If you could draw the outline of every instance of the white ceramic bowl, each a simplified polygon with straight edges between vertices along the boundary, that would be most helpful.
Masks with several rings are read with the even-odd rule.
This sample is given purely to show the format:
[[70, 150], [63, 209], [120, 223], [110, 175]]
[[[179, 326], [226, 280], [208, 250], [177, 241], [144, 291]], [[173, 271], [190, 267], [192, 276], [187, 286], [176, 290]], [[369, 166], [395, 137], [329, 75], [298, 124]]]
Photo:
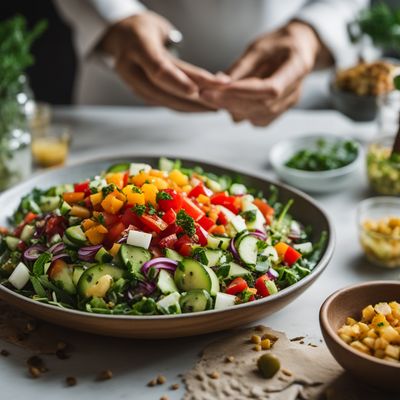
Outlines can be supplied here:
[[277, 174], [281, 179], [290, 184], [307, 192], [322, 193], [332, 192], [345, 187], [349, 185], [362, 164], [362, 150], [360, 145], [358, 145], [358, 154], [355, 160], [346, 166], [337, 169], [324, 171], [305, 171], [292, 168], [285, 166], [286, 162], [297, 152], [304, 149], [312, 149], [316, 147], [316, 143], [320, 138], [328, 142], [334, 142], [353, 139], [344, 136], [329, 134], [314, 134], [312, 135], [302, 136], [278, 142], [272, 148], [270, 154], [270, 163]]

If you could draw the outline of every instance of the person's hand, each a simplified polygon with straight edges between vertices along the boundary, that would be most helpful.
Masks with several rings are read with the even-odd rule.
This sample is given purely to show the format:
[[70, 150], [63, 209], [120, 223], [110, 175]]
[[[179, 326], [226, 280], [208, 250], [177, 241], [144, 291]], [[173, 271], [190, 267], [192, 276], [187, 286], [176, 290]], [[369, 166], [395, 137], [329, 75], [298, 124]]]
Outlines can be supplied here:
[[167, 20], [153, 12], [145, 12], [120, 21], [112, 26], [105, 35], [100, 44], [101, 50], [113, 56], [116, 61], [116, 71], [131, 88], [138, 95], [149, 104], [164, 106], [177, 110], [190, 112], [195, 111], [208, 111], [214, 107], [203, 105], [199, 95], [200, 88], [214, 87], [227, 81], [220, 77], [217, 77], [202, 69], [174, 58], [168, 51], [166, 47], [169, 33], [173, 28]]
[[209, 89], [202, 91], [201, 96], [210, 106], [227, 109], [236, 123], [248, 119], [254, 126], [266, 126], [278, 116], [296, 103], [299, 99], [302, 81], [318, 62], [325, 64], [330, 63], [330, 54], [322, 45], [313, 29], [306, 24], [299, 22], [292, 22], [283, 28], [277, 31], [259, 38], [252, 44], [241, 57], [227, 72], [233, 82], [217, 89]]

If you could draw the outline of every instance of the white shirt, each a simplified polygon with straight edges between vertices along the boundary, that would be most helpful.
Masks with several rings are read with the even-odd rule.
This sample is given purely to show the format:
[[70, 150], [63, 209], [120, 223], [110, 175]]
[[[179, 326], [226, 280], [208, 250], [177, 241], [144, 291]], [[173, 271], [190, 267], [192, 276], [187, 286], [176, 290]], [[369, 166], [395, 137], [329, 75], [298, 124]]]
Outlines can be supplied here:
[[269, 32], [283, 25], [293, 18], [305, 21], [310, 24], [333, 55], [337, 64], [342, 65], [346, 62], [353, 62], [355, 54], [347, 34], [347, 24], [354, 19], [361, 8], [368, 5], [368, 0], [178, 0], [145, 0], [141, 2], [134, 0], [55, 0], [62, 14], [74, 30], [75, 45], [80, 59], [79, 73], [75, 90], [76, 102], [80, 104], [138, 104], [138, 100], [112, 69], [108, 68], [92, 55], [95, 47], [110, 25], [131, 15], [137, 14], [148, 8], [166, 18], [179, 30], [183, 33], [184, 40], [179, 50], [179, 56], [185, 60], [213, 72], [225, 70], [238, 58], [249, 44], [260, 34]]

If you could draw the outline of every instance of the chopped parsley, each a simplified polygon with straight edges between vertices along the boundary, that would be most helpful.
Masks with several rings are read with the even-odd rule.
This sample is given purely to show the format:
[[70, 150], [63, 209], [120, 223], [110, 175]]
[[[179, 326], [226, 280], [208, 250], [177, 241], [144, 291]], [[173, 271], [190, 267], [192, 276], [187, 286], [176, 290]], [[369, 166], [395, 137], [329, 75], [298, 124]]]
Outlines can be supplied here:
[[249, 210], [241, 213], [241, 215], [246, 221], [247, 222], [254, 222], [256, 220], [257, 214], [257, 210]]
[[103, 214], [101, 213], [99, 213], [97, 217], [97, 220], [100, 224], [105, 225], [105, 219]]
[[194, 236], [196, 232], [195, 224], [194, 219], [187, 214], [184, 210], [180, 210], [177, 214], [176, 220], [176, 224], [182, 228], [185, 232], [187, 234], [190, 236]]
[[168, 193], [164, 191], [161, 191], [157, 193], [156, 199], [157, 201], [162, 200], [172, 200], [172, 196]]
[[146, 206], [145, 205], [141, 205], [137, 204], [138, 205], [135, 205], [132, 209], [133, 212], [139, 216], [142, 216], [146, 210]]
[[105, 198], [108, 194], [109, 194], [113, 192], [115, 189], [115, 185], [113, 184], [107, 186], [102, 188], [102, 193]]
[[379, 327], [383, 327], [384, 326], [384, 322], [380, 322], [376, 325]]
[[142, 190], [141, 189], [134, 185], [132, 185], [131, 190], [133, 193], [142, 193]]
[[156, 214], [156, 210], [154, 206], [150, 203], [147, 203], [147, 212], [149, 215], [153, 215]]

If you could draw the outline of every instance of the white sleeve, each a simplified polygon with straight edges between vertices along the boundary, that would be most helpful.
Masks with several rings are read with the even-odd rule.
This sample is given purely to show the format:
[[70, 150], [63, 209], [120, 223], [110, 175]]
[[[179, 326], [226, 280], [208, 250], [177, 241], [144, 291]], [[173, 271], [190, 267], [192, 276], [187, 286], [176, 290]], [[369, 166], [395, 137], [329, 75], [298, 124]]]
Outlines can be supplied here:
[[353, 21], [361, 10], [369, 5], [369, 0], [309, 0], [298, 13], [295, 18], [309, 24], [317, 33], [324, 44], [331, 53], [337, 65], [342, 65], [350, 60], [355, 58], [354, 48], [351, 44], [348, 33], [347, 27], [348, 23]]
[[61, 14], [64, 18], [73, 28], [76, 47], [81, 57], [86, 57], [90, 55], [109, 26], [121, 20], [144, 11], [145, 7], [138, 1], [132, 0], [54, 0]]

